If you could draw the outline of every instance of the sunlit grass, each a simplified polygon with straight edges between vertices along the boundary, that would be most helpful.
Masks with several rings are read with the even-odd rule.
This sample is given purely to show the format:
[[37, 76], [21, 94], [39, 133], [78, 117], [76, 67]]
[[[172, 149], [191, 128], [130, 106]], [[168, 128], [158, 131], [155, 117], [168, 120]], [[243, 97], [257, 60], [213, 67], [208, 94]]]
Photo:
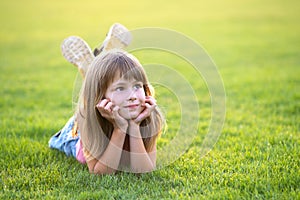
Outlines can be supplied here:
[[[299, 1], [258, 1], [254, 0], [240, 1], [185, 1], [179, 4], [172, 1], [121, 1], [117, 3], [108, 1], [46, 1], [25, 1], [14, 0], [0, 2], [0, 89], [0, 139], [0, 199], [7, 199], [155, 199], [300, 199], [299, 185], [300, 181], [299, 170], [300, 72]], [[63, 126], [72, 114], [72, 97], [73, 85], [77, 72], [73, 66], [65, 61], [60, 52], [61, 40], [70, 35], [82, 36], [93, 48], [103, 40], [110, 25], [115, 22], [121, 22], [130, 29], [151, 26], [173, 29], [189, 36], [205, 48], [215, 62], [223, 79], [227, 97], [226, 108], [226, 119], [222, 134], [210, 153], [200, 160], [199, 154], [203, 139], [209, 125], [210, 115], [210, 97], [203, 79], [195, 79], [193, 70], [188, 69], [185, 61], [164, 52], [151, 51], [135, 53], [142, 63], [162, 63], [172, 67], [186, 76], [196, 91], [200, 110], [200, 122], [197, 136], [187, 152], [175, 162], [160, 170], [139, 176], [126, 173], [110, 176], [95, 176], [89, 174], [87, 168], [72, 158], [68, 158], [62, 153], [48, 148], [48, 139]], [[169, 127], [158, 143], [159, 147], [167, 145], [177, 132], [181, 117], [174, 94], [167, 90], [158, 88], [157, 95], [162, 108], [165, 109]]]

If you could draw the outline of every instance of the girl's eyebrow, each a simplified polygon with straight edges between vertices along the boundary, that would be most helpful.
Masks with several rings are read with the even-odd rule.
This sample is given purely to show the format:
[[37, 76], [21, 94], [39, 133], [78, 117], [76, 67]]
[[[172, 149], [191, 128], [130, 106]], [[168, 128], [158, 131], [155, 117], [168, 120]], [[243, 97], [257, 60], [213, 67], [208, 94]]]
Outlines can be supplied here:
[[122, 81], [117, 81], [119, 82], [114, 83], [114, 85], [125, 84], [127, 83]]
[[120, 80], [116, 82], [111, 85], [124, 85], [129, 83], [133, 84], [138, 83], [142, 83], [142, 81], [134, 80]]
[[134, 84], [137, 83], [142, 83], [142, 81], [134, 80], [130, 82]]
[[123, 79], [119, 80], [116, 82], [112, 83], [110, 87], [116, 88], [114, 87], [124, 86], [128, 84], [138, 84], [136, 83], [140, 84], [139, 83], [143, 84], [142, 81], [134, 80], [136, 79], [132, 80], [121, 80]]
[[123, 83], [115, 83], [117, 84], [113, 84], [109, 87], [112, 89], [114, 89], [118, 87], [123, 87], [127, 84]]
[[124, 85], [128, 83], [125, 81], [119, 81], [112, 84], [113, 86], [120, 85]]
[[111, 84], [111, 86], [109, 87], [114, 88], [118, 87], [122, 86], [122, 87], [126, 85], [127, 83], [125, 81], [121, 81], [119, 82], [118, 80], [118, 82]]

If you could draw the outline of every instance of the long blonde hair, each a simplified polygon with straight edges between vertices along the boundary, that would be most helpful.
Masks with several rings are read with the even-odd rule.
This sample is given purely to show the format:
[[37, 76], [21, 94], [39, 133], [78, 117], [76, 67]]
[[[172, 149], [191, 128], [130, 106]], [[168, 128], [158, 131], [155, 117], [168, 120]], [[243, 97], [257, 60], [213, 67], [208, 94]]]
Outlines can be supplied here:
[[[132, 78], [143, 83], [143, 86], [146, 96], [154, 96], [154, 90], [149, 83], [145, 72], [142, 66], [134, 56], [122, 50], [111, 50], [96, 57], [92, 64], [89, 67], [81, 90], [77, 112], [77, 118], [82, 142], [84, 147], [94, 158], [99, 159], [109, 143], [113, 130], [113, 125], [108, 120], [101, 116], [96, 106], [99, 102], [99, 101], [103, 99], [108, 87], [118, 73], [127, 80]], [[140, 125], [140, 129], [144, 144], [147, 151], [151, 151], [158, 135], [160, 134], [164, 125], [164, 118], [157, 106], [156, 108], [149, 117], [144, 120]]]

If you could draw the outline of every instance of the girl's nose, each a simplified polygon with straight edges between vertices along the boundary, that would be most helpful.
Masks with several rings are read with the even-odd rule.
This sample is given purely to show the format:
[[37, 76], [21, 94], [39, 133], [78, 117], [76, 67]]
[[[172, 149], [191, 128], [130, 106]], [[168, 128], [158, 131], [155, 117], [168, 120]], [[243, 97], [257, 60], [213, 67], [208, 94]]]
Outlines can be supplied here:
[[129, 101], [134, 101], [138, 98], [132, 97], [131, 97], [130, 96]]
[[133, 101], [137, 99], [137, 97], [135, 91], [131, 91], [128, 97], [128, 98], [129, 101]]

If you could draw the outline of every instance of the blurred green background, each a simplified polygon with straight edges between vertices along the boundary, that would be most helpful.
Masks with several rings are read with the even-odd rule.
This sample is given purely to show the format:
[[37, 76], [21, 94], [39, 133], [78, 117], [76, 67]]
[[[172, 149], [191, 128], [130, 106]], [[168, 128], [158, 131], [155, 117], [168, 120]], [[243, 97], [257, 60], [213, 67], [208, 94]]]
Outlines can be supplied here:
[[[300, 2], [295, 0], [284, 1], [280, 0], [248, 0], [242, 1], [234, 0], [222, 1], [218, 0], [204, 1], [189, 0], [183, 1], [158, 0], [146, 1], [52, 0], [1, 0], [0, 5], [0, 110], [1, 151], [0, 156], [1, 190], [0, 197], [4, 199], [12, 198], [87, 199], [111, 198], [118, 199], [190, 199], [222, 199], [299, 199], [299, 162], [300, 62]], [[60, 49], [60, 45], [63, 39], [71, 35], [77, 35], [83, 38], [94, 48], [101, 43], [110, 26], [118, 21], [131, 30], [144, 27], [161, 27], [177, 31], [193, 39], [206, 50], [216, 64], [223, 79], [227, 97], [226, 112], [226, 120], [222, 134], [214, 148], [205, 158], [199, 159], [198, 155], [201, 138], [196, 139], [184, 156], [166, 168], [149, 174], [138, 176], [124, 173], [113, 176], [96, 177], [88, 174], [87, 169], [79, 164], [73, 159], [65, 157], [62, 153], [51, 150], [47, 147], [48, 138], [61, 128], [72, 113], [72, 92], [77, 70], [62, 57]], [[194, 85], [199, 90], [200, 104], [209, 102], [209, 96], [201, 84], [191, 78]], [[169, 61], [170, 65], [179, 66], [178, 62], [162, 55], [154, 58]], [[179, 122], [177, 116], [171, 113], [169, 117], [170, 124]], [[199, 133], [208, 129], [208, 120], [199, 126]], [[205, 105], [204, 116], [209, 119], [209, 110]], [[175, 132], [170, 126], [169, 130], [171, 135]], [[149, 54], [145, 61], [152, 60]]]

